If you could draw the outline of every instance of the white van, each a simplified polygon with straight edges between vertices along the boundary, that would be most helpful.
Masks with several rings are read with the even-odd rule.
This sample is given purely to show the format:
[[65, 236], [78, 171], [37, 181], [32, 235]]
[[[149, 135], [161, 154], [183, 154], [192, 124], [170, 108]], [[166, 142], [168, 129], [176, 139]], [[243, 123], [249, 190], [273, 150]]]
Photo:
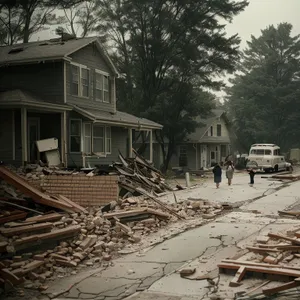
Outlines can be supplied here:
[[253, 144], [250, 149], [248, 159], [247, 168], [259, 169], [267, 172], [274, 171], [276, 172], [282, 170], [286, 170], [287, 166], [287, 162], [286, 162], [284, 157], [280, 153], [280, 147], [274, 144]]

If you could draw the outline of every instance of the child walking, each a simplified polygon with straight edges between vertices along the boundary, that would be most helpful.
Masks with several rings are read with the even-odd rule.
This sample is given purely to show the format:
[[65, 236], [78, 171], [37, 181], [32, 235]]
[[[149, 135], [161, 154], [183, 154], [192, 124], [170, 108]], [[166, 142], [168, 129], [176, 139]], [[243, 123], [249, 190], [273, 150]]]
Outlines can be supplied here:
[[228, 178], [228, 183], [229, 187], [231, 185], [234, 172], [234, 166], [232, 161], [230, 161], [227, 163], [226, 176], [227, 180]]
[[248, 174], [250, 175], [250, 185], [253, 186], [254, 182], [255, 171], [253, 169], [249, 169], [251, 170], [248, 170]]

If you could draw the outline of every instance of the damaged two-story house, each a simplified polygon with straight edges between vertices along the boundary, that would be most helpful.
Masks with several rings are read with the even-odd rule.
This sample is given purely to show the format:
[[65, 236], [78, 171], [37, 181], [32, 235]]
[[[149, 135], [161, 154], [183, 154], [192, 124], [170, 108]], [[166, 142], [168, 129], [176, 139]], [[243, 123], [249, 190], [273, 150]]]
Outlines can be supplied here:
[[98, 164], [102, 165], [109, 164], [118, 158], [119, 151], [128, 156], [132, 156], [133, 131], [146, 131], [150, 138], [149, 155], [148, 160], [153, 161], [153, 153], [152, 136], [154, 130], [160, 130], [162, 126], [149, 120], [140, 118], [117, 110], [116, 105], [116, 80], [118, 73], [114, 65], [97, 37], [66, 40], [56, 39], [48, 41], [40, 41], [10, 46], [0, 47], [0, 160], [15, 165], [22, 165], [40, 160], [40, 154], [36, 147], [36, 141], [52, 138], [57, 139], [62, 163], [66, 166], [74, 166], [79, 167]]

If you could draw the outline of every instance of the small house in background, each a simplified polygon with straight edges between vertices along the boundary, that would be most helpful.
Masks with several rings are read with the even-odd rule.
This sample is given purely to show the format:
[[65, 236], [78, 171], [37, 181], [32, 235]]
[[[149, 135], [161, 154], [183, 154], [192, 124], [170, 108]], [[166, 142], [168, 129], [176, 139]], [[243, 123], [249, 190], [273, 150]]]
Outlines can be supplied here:
[[224, 110], [218, 109], [214, 109], [207, 118], [202, 118], [198, 117], [196, 121], [203, 125], [198, 128], [188, 136], [185, 142], [179, 145], [176, 150], [176, 154], [172, 158], [170, 165], [173, 169], [197, 170], [209, 168], [218, 162], [224, 162], [225, 160], [232, 152], [231, 147], [233, 140], [233, 136], [230, 125]]
[[36, 147], [36, 141], [54, 138], [57, 142], [61, 160], [65, 166], [80, 167], [99, 165], [107, 165], [118, 159], [119, 150], [124, 156], [132, 156], [133, 142], [133, 131], [145, 131], [149, 137], [149, 160], [153, 162], [153, 131], [162, 129], [161, 125], [146, 119], [140, 118], [117, 110], [116, 103], [116, 80], [118, 73], [113, 63], [97, 37], [78, 38], [70, 37], [66, 39], [62, 37], [57, 39], [0, 47], [0, 160], [17, 166], [28, 163], [35, 163], [43, 157]]

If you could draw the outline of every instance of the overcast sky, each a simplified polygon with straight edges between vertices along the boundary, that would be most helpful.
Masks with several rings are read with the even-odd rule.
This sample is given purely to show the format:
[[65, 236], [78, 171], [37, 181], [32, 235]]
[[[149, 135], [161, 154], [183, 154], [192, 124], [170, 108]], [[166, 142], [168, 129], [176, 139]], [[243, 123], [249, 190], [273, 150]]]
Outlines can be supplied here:
[[[293, 26], [293, 34], [300, 34], [300, 0], [250, 0], [249, 6], [239, 15], [234, 19], [232, 23], [228, 25], [226, 30], [229, 35], [232, 35], [238, 33], [241, 38], [241, 49], [245, 48], [247, 40], [250, 40], [251, 35], [259, 36], [261, 30], [272, 24], [276, 25], [282, 22], [290, 22]], [[51, 31], [41, 32], [32, 38], [34, 39], [41, 38], [41, 40], [55, 37], [54, 30]], [[217, 94], [221, 96], [222, 92]]]

